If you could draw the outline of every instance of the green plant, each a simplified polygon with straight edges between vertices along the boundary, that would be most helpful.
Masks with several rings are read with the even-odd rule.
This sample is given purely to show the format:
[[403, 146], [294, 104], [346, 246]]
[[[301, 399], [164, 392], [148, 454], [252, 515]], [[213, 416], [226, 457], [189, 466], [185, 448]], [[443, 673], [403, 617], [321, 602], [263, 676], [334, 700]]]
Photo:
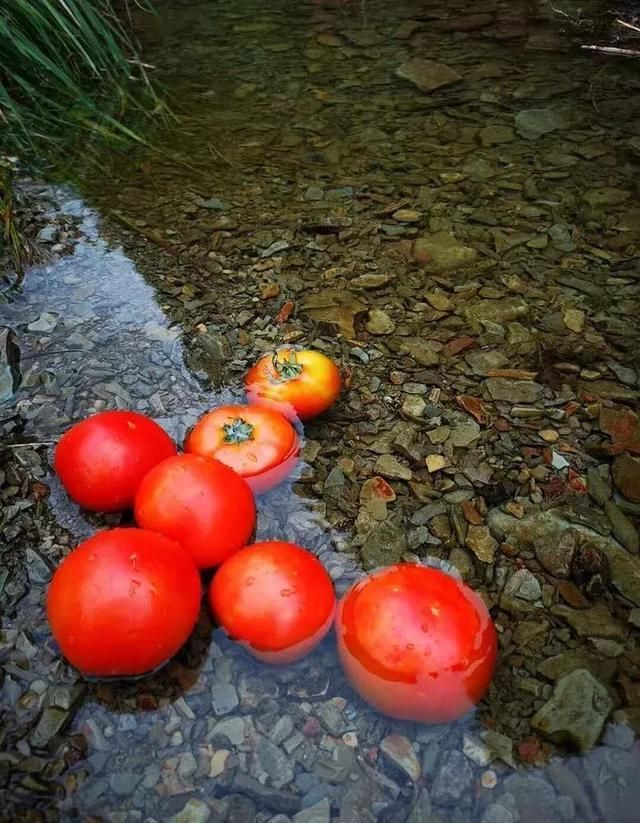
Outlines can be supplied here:
[[78, 135], [97, 136], [114, 143], [144, 142], [130, 124], [133, 114], [157, 112], [161, 105], [144, 67], [139, 60], [132, 35], [116, 13], [113, 0], [6, 0], [0, 6], [0, 121], [0, 153], [15, 153], [24, 161], [39, 165], [64, 158], [71, 159], [79, 149]]

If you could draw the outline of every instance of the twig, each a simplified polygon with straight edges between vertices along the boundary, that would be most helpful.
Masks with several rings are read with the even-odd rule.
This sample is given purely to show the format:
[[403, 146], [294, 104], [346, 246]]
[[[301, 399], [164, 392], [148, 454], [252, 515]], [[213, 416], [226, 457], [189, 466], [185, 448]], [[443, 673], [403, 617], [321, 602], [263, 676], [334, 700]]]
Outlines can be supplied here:
[[638, 33], [640, 33], [640, 27], [638, 27], [634, 25], [620, 19], [616, 19], [616, 23], [622, 26]]
[[587, 50], [608, 54], [627, 57], [640, 57], [640, 50], [625, 49], [616, 47], [610, 47], [590, 45], [582, 45], [581, 48]]
[[46, 441], [42, 441], [22, 443], [10, 444], [2, 444], [1, 448], [11, 449], [26, 448], [39, 448], [45, 446], [56, 445], [58, 441], [56, 440], [48, 440]]

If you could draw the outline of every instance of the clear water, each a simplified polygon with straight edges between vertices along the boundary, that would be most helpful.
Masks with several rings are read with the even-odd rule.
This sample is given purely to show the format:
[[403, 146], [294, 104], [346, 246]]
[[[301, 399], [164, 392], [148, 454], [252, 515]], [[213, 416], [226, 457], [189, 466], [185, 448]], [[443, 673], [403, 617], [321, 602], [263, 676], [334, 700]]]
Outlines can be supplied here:
[[[142, 22], [140, 36], [182, 119], [153, 137], [155, 150], [111, 158], [84, 176], [82, 200], [72, 191], [45, 189], [53, 213], [74, 219], [79, 237], [74, 254], [30, 271], [21, 290], [0, 308], [0, 323], [15, 328], [22, 352], [22, 383], [14, 399], [27, 438], [43, 450], [72, 422], [99, 408], [134, 408], [155, 416], [178, 440], [204, 410], [220, 400], [236, 399], [245, 365], [282, 338], [321, 347], [353, 371], [352, 388], [330, 415], [306, 427], [305, 463], [295, 481], [261, 500], [258, 537], [293, 539], [317, 552], [342, 592], [363, 573], [360, 558], [369, 555], [357, 495], [398, 422], [412, 382], [454, 429], [467, 419], [450, 416], [459, 392], [477, 395], [480, 379], [461, 359], [445, 360], [444, 345], [472, 333], [480, 350], [503, 353], [501, 364], [538, 372], [549, 410], [570, 403], [589, 369], [617, 385], [616, 409], [637, 406], [636, 382], [618, 368], [637, 369], [637, 148], [637, 78], [632, 66], [600, 62], [576, 50], [547, 6], [527, 3], [444, 4], [440, 2], [244, 3], [162, 2], [157, 22]], [[609, 552], [614, 577], [601, 592], [580, 581], [595, 623], [585, 634], [569, 628], [564, 595], [545, 576], [529, 546], [485, 564], [458, 545], [455, 508], [481, 493], [492, 509], [492, 489], [506, 486], [505, 454], [523, 469], [522, 448], [544, 448], [536, 431], [554, 428], [552, 417], [529, 428], [498, 402], [495, 415], [512, 419], [512, 431], [501, 439], [487, 430], [462, 451], [443, 451], [460, 468], [435, 483], [415, 464], [412, 491], [403, 480], [391, 480], [399, 499], [388, 508], [411, 553], [452, 562], [489, 601], [501, 635], [501, 656], [493, 687], [474, 715], [447, 727], [422, 727], [378, 717], [349, 689], [337, 665], [332, 639], [299, 665], [274, 669], [257, 664], [215, 631], [204, 611], [196, 633], [178, 658], [157, 674], [136, 683], [84, 683], [59, 657], [44, 621], [42, 604], [48, 576], [69, 532], [76, 541], [106, 521], [84, 517], [50, 476], [51, 496], [39, 505], [41, 547], [17, 534], [15, 551], [28, 575], [8, 563], [2, 639], [4, 750], [0, 755], [0, 784], [8, 819], [165, 820], [187, 808], [182, 820], [284, 820], [313, 807], [313, 821], [635, 821], [637, 804], [638, 632], [632, 615], [637, 555], [619, 547], [585, 498], [569, 501], [554, 529], [576, 524]], [[579, 756], [565, 742], [545, 740], [530, 723], [561, 677], [543, 664], [561, 657], [562, 673], [584, 667], [604, 683], [612, 707], [597, 745]], [[578, 426], [562, 420], [556, 453], [583, 475], [595, 463], [586, 446], [601, 436], [586, 414]], [[462, 78], [429, 94], [395, 73], [412, 55], [442, 62]], [[504, 582], [526, 567], [544, 584], [533, 600], [505, 606]], [[443, 500], [455, 530], [420, 529], [414, 514], [429, 500]], [[504, 319], [486, 313], [480, 326], [465, 307], [507, 299], [527, 307]], [[404, 343], [422, 335], [435, 343], [436, 360], [428, 366], [406, 358]], [[407, 739], [414, 750], [395, 766], [379, 746], [392, 733]], [[423, 234], [440, 238], [435, 258], [418, 264], [410, 245]], [[586, 312], [586, 327], [572, 336], [553, 318], [571, 308]], [[394, 329], [381, 336], [366, 328], [369, 309], [385, 311]], [[367, 273], [387, 276], [379, 289], [362, 288], [354, 281]], [[427, 296], [447, 293], [455, 308], [440, 311]], [[541, 512], [549, 498], [533, 491], [529, 513]], [[445, 247], [459, 262], [446, 266], [440, 233], [456, 240]], [[296, 304], [289, 321], [274, 318], [288, 299]], [[27, 449], [18, 451], [26, 469], [40, 465]], [[264, 282], [281, 287], [275, 299], [261, 296]], [[398, 559], [392, 545], [370, 556]], [[392, 217], [401, 208], [419, 213], [405, 221]], [[568, 361], [578, 372], [553, 370], [556, 361]]]

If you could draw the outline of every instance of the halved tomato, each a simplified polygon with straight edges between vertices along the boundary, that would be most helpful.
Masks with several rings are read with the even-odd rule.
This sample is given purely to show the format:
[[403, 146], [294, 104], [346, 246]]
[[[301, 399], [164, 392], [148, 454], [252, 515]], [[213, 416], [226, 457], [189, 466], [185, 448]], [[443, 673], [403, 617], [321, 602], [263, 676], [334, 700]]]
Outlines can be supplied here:
[[215, 409], [204, 415], [198, 422], [187, 438], [185, 445], [185, 452], [212, 457], [230, 467], [245, 479], [254, 493], [262, 493], [282, 482], [292, 471], [297, 461], [300, 449], [299, 439], [291, 423], [279, 413], [267, 407], [232, 405]]
[[245, 386], [250, 403], [267, 406], [276, 410], [288, 418], [304, 420], [317, 416], [328, 409], [335, 401], [340, 393], [341, 381], [339, 370], [333, 361], [319, 351], [310, 350], [281, 349], [263, 357], [250, 369], [245, 378]]

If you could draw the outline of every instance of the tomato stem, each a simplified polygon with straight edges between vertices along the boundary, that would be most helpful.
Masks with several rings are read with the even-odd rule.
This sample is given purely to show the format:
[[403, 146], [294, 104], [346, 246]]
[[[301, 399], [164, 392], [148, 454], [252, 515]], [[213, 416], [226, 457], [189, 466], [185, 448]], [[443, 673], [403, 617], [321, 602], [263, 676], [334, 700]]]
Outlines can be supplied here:
[[231, 422], [223, 425], [224, 438], [224, 442], [230, 444], [240, 444], [253, 439], [254, 435], [254, 429], [253, 425], [249, 423], [242, 418], [233, 418]]
[[272, 362], [274, 369], [280, 382], [283, 382], [297, 378], [302, 373], [303, 367], [297, 360], [296, 352], [290, 349], [287, 353], [283, 353], [283, 359], [280, 359], [278, 351], [273, 353]]

